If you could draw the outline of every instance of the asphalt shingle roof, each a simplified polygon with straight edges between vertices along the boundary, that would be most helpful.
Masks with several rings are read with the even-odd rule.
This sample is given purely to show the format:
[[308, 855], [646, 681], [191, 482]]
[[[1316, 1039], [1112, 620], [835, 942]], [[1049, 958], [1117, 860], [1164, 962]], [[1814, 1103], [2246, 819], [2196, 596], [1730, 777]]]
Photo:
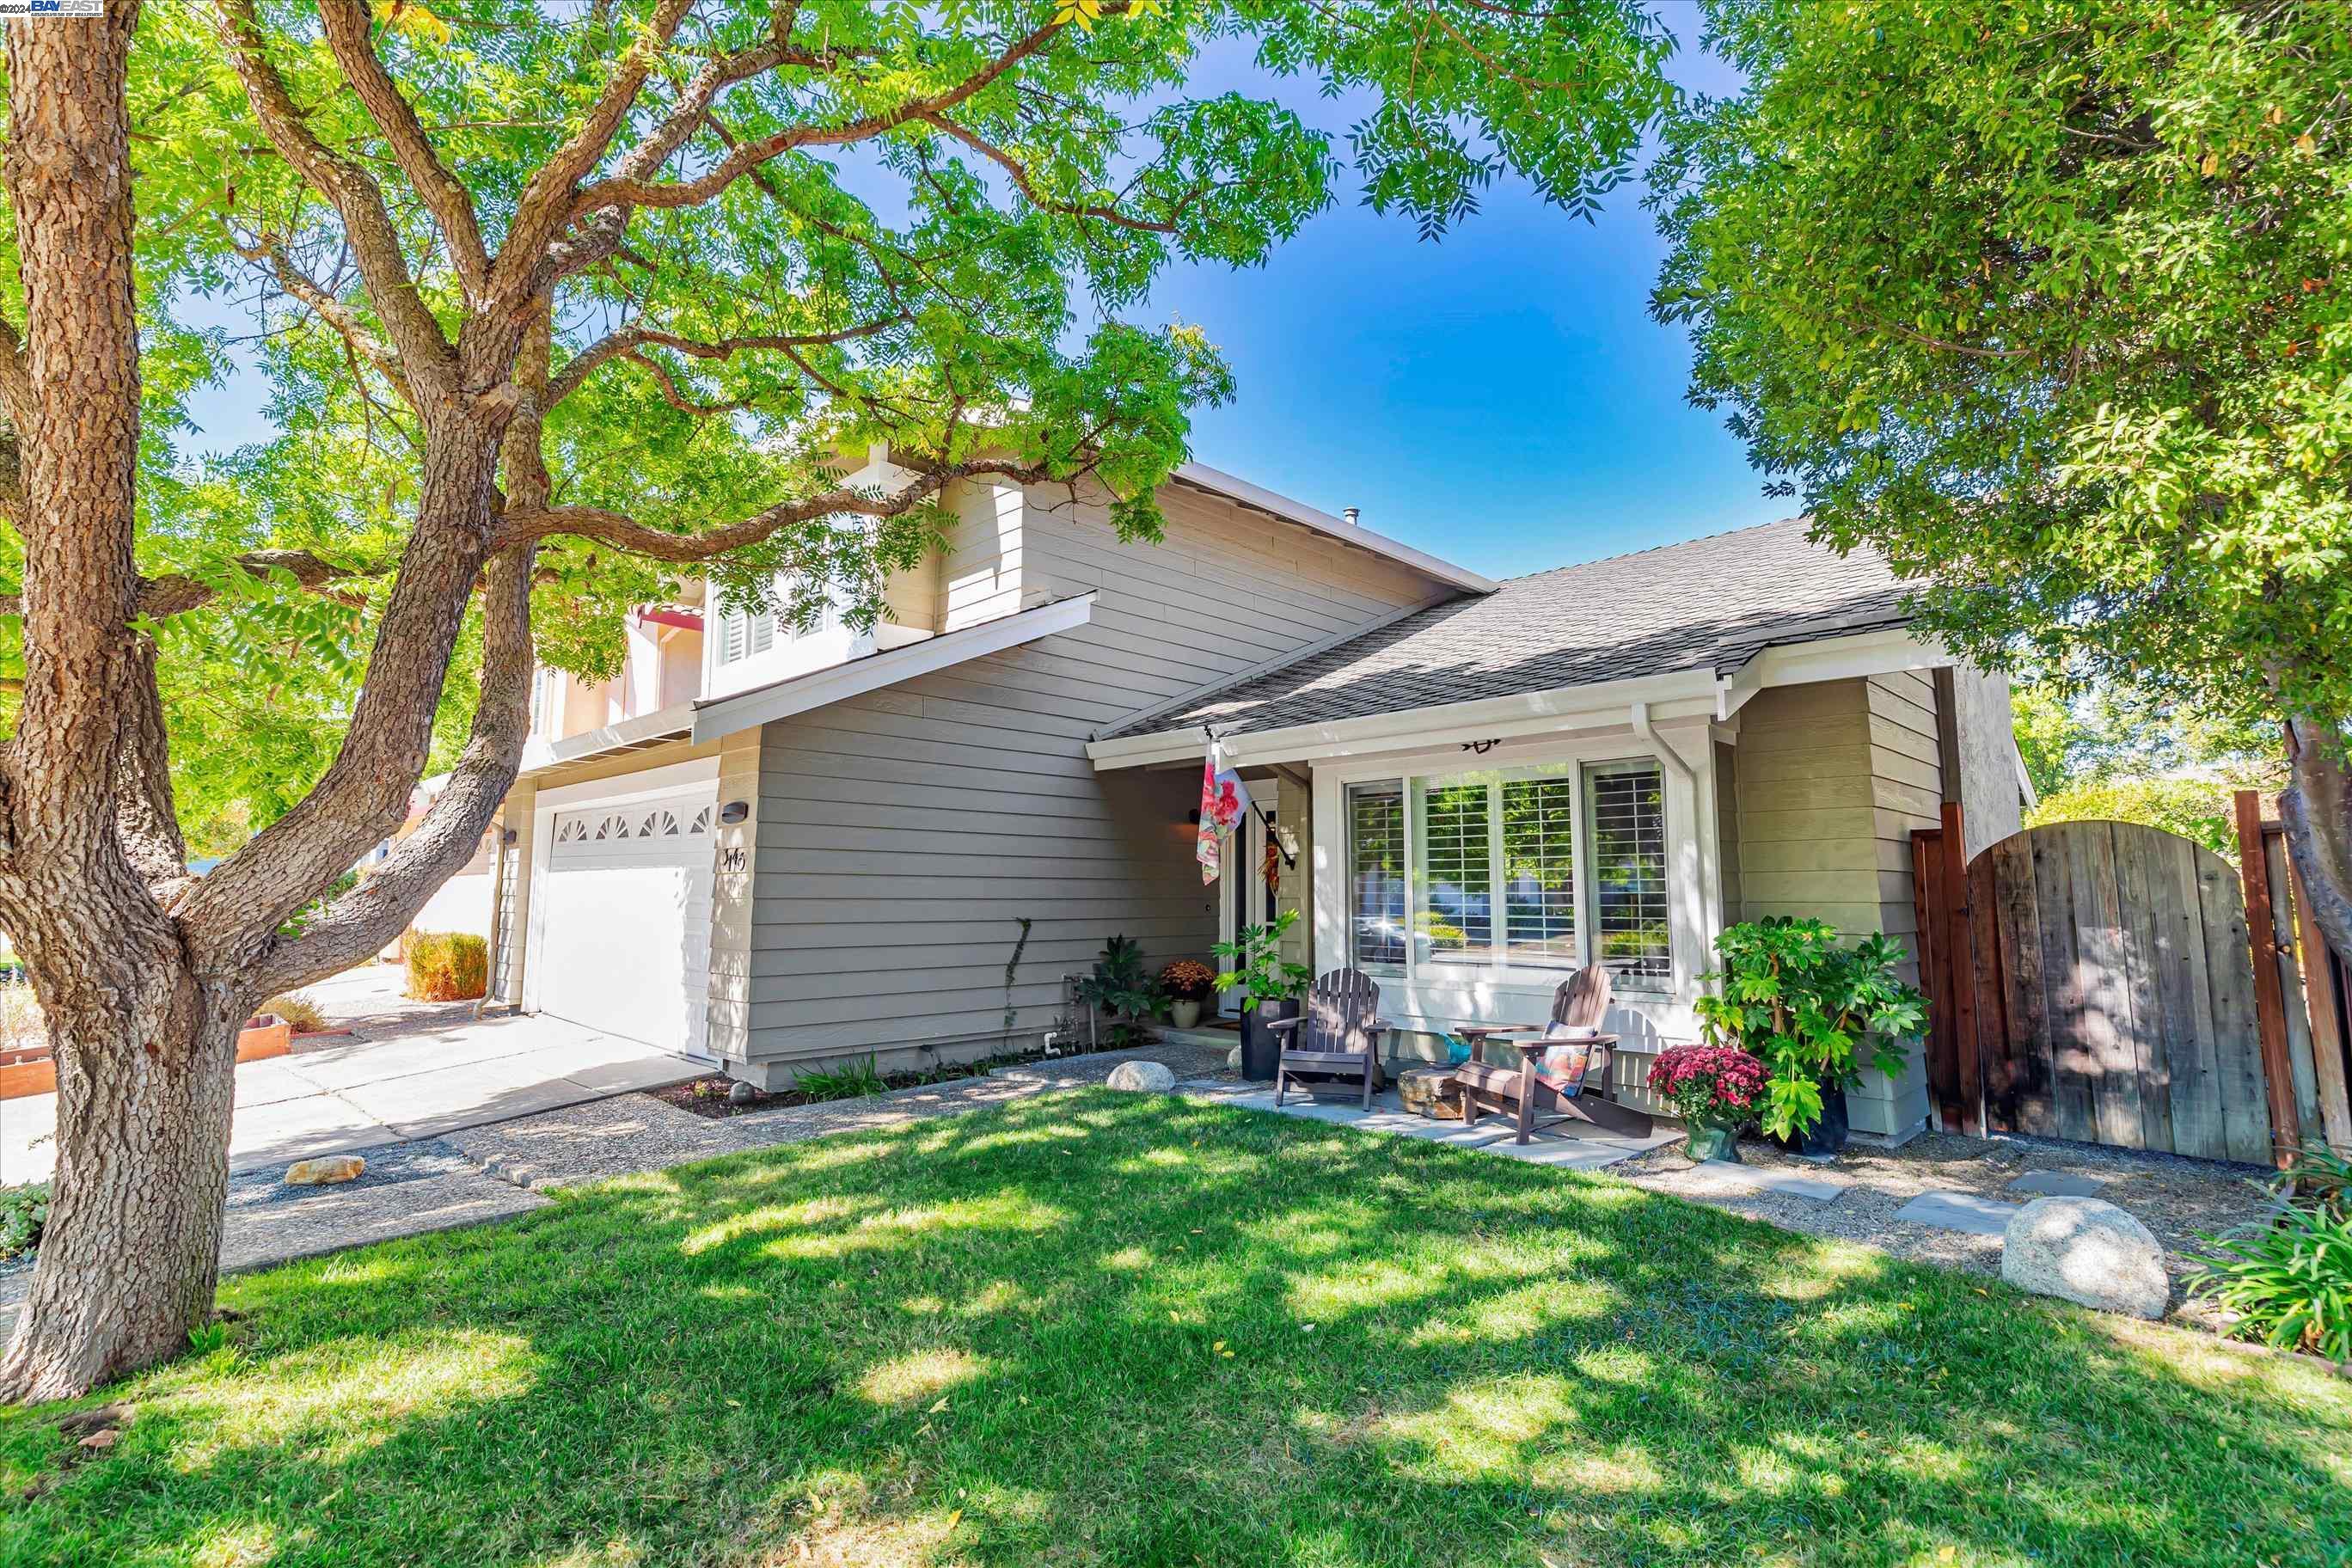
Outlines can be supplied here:
[[1902, 587], [1882, 559], [1863, 552], [1843, 557], [1807, 541], [1808, 520], [1799, 518], [1507, 580], [1491, 595], [1449, 601], [1165, 712], [1116, 728], [1108, 735], [1169, 731], [1211, 724], [1221, 733], [1260, 731], [1424, 707], [1706, 668], [1727, 675], [1771, 645], [1903, 623]]

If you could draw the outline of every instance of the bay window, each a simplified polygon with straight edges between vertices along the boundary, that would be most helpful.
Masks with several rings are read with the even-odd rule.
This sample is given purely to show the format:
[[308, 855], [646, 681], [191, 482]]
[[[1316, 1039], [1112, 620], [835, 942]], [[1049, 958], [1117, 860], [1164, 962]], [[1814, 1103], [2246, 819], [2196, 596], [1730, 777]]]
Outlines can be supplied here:
[[1605, 963], [1622, 989], [1659, 992], [1672, 985], [1663, 773], [1656, 760], [1592, 764], [1561, 763], [1450, 775], [1415, 776], [1349, 784], [1343, 793], [1349, 962], [1371, 973], [1396, 978], [1455, 982], [1523, 973], [1530, 983], [1595, 962]]

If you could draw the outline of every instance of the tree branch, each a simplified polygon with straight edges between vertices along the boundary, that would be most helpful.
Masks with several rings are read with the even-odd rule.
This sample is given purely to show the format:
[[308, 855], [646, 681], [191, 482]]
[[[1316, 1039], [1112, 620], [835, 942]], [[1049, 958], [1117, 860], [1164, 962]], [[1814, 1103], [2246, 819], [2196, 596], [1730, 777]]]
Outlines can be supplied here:
[[500, 545], [563, 535], [593, 539], [631, 553], [669, 562], [701, 562], [763, 542], [782, 530], [844, 513], [884, 520], [905, 514], [958, 479], [992, 474], [1034, 484], [1050, 477], [1045, 467], [991, 458], [921, 469], [915, 483], [881, 497], [845, 486], [811, 498], [780, 504], [737, 521], [700, 532], [679, 533], [656, 529], [619, 512], [593, 507], [560, 506], [524, 517], [509, 516]]
[[530, 622], [532, 551], [527, 545], [495, 557], [486, 567], [483, 600], [484, 643], [478, 702], [468, 741], [446, 784], [417, 825], [364, 881], [308, 922], [299, 937], [277, 940], [254, 963], [253, 979], [264, 994], [296, 988], [345, 970], [380, 950], [404, 931], [433, 893], [471, 858], [516, 778], [529, 731], [533, 656]]
[[390, 382], [410, 406], [422, 412], [398, 353], [365, 327], [354, 311], [328, 289], [294, 266], [280, 244], [266, 237], [249, 243], [238, 239], [232, 230], [228, 235], [231, 245], [245, 258], [266, 268], [286, 293], [299, 301], [341, 337], [352, 353], [367, 361]]
[[593, 372], [614, 357], [639, 358], [636, 351], [645, 347], [664, 347], [695, 358], [723, 361], [746, 351], [779, 351], [836, 344], [872, 336], [908, 318], [902, 313], [851, 328], [820, 333], [751, 335], [713, 340], [698, 340], [653, 328], [632, 326], [616, 331], [575, 355], [551, 382], [546, 405], [551, 408], [580, 387]]
[[455, 174], [441, 162], [414, 110], [384, 67], [371, 40], [369, 13], [361, 0], [320, 0], [320, 9], [326, 38], [353, 92], [384, 134], [394, 159], [434, 216], [450, 247], [451, 259], [468, 295], [478, 308], [487, 289], [489, 264], [473, 200]]
[[1132, 230], [1170, 235], [1176, 233], [1176, 223], [1135, 217], [1110, 207], [1092, 204], [1068, 205], [1047, 198], [1037, 190], [1025, 165], [1010, 153], [941, 113], [927, 112], [917, 117], [992, 160], [1006, 172], [1026, 200], [1040, 209], [1065, 216], [1096, 219]]
[[[703, 174], [686, 181], [656, 182], [645, 175], [622, 174], [583, 190], [575, 210], [583, 213], [608, 206], [684, 207], [697, 205], [716, 196], [749, 172], [788, 151], [806, 147], [846, 145], [876, 137], [908, 122], [952, 109], [978, 93], [1022, 61], [1041, 51], [1063, 26], [1059, 22], [1048, 22], [1025, 35], [962, 82], [938, 94], [908, 100], [892, 108], [832, 127], [793, 126], [737, 145]], [[1130, 0], [1110, 0], [1101, 7], [1104, 16], [1124, 15]]]
[[455, 395], [458, 379], [456, 351], [419, 294], [380, 188], [370, 176], [327, 149], [310, 130], [282, 76], [267, 58], [252, 0], [213, 0], [216, 27], [262, 128], [278, 153], [334, 207], [342, 221], [377, 312], [384, 321], [408, 375], [439, 396]]

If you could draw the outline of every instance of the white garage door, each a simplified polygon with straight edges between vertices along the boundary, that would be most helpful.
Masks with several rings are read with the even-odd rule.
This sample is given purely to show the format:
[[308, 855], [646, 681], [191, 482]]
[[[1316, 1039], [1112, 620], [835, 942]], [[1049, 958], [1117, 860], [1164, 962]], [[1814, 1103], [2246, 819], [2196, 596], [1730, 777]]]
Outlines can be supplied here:
[[708, 785], [672, 795], [616, 805], [590, 805], [554, 814], [549, 855], [547, 893], [538, 963], [539, 1010], [604, 1032], [688, 1055], [705, 1055], [716, 795]]

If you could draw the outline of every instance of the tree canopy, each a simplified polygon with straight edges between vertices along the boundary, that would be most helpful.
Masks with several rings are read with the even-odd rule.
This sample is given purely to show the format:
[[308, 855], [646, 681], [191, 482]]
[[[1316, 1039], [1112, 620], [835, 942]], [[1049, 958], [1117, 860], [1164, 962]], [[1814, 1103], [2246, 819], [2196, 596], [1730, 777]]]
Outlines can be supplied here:
[[2352, 824], [2344, 781], [2344, 718], [2352, 711], [2352, 28], [2342, 7], [2267, 0], [1979, 0], [1828, 5], [1800, 0], [1711, 0], [1709, 38], [1747, 77], [1747, 91], [1675, 117], [1650, 195], [1671, 245], [1654, 310], [1693, 333], [1693, 398], [1725, 412], [1759, 466], [1801, 500], [1831, 542], [1875, 547], [1916, 580], [1930, 626], [1976, 658], [2067, 682], [2133, 686], [2214, 718], [2297, 726], [2298, 791], [2289, 797], [2300, 866], [2326, 897], [2321, 922], [2352, 946]]

